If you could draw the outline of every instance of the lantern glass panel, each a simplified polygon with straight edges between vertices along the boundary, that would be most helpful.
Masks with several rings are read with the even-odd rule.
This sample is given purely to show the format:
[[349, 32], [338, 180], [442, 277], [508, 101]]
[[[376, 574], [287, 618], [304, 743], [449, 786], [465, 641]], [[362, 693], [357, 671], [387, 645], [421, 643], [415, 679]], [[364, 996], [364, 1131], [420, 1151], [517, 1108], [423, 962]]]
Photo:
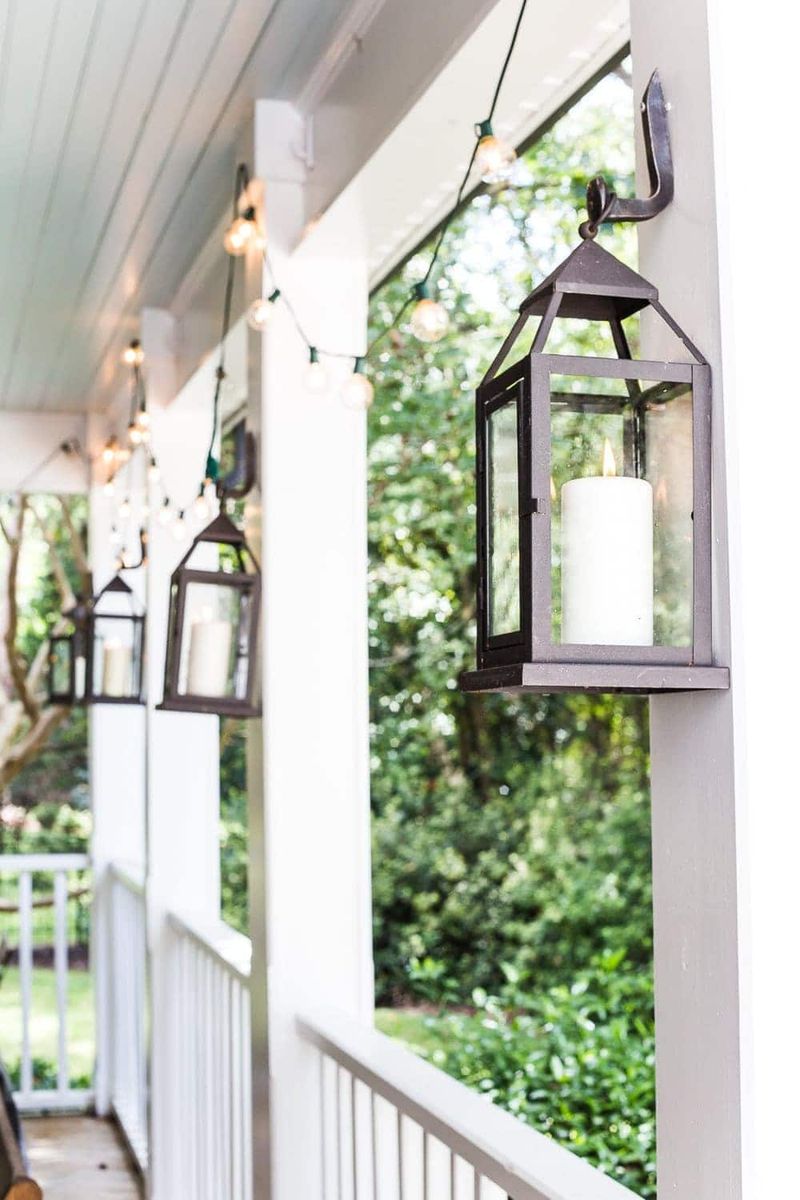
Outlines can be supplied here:
[[183, 695], [228, 698], [244, 701], [248, 700], [249, 656], [252, 610], [252, 589], [248, 586], [240, 586], [222, 581], [204, 582], [191, 580], [186, 585], [178, 677], [178, 694]]
[[67, 636], [60, 636], [51, 639], [50, 650], [50, 690], [53, 697], [66, 697], [71, 695], [72, 689], [72, 638]]
[[509, 399], [493, 410], [488, 417], [488, 480], [489, 519], [488, 538], [488, 600], [489, 636], [497, 636], [519, 631], [521, 617], [520, 590], [519, 493], [518, 448], [518, 417], [516, 400]]
[[553, 643], [567, 644], [688, 647], [692, 645], [693, 515], [692, 395], [689, 383], [589, 377], [550, 374], [551, 630]]
[[93, 622], [93, 648], [92, 653], [93, 675], [93, 696], [113, 699], [127, 700], [137, 698], [141, 690], [141, 621], [129, 616], [95, 614]]

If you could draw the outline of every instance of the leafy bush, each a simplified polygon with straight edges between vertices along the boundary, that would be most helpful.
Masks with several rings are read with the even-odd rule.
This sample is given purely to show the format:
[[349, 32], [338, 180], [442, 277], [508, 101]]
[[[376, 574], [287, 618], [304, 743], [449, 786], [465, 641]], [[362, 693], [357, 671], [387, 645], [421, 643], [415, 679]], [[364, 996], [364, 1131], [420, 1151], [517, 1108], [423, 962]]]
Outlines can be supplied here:
[[643, 1197], [655, 1197], [654, 1053], [655, 1049], [652, 980], [650, 973], [630, 971], [619, 955], [611, 955], [579, 975], [571, 987], [559, 986], [532, 994], [520, 988], [514, 969], [505, 968], [509, 981], [496, 998], [477, 988], [473, 997], [477, 1013], [453, 1013], [425, 1020], [430, 1036], [435, 1036], [439, 1048], [421, 1052], [447, 1072], [593, 1164]]

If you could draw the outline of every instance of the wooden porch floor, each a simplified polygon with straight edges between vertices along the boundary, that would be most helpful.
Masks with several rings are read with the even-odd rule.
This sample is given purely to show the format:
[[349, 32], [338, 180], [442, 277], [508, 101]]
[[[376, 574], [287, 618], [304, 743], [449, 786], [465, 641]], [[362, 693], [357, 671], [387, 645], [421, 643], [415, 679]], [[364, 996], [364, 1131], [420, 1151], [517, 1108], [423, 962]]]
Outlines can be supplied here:
[[23, 1122], [31, 1175], [43, 1189], [45, 1200], [141, 1200], [142, 1193], [139, 1180], [116, 1128], [111, 1121], [87, 1117], [43, 1117], [27, 1119]]

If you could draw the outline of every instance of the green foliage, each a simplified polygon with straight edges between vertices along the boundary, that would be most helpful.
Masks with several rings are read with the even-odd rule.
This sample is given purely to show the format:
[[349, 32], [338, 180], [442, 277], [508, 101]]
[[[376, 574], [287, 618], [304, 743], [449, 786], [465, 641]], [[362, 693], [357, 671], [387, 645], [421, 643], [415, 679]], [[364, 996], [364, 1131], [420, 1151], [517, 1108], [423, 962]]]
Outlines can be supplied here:
[[248, 861], [248, 820], [246, 778], [246, 722], [230, 719], [223, 719], [220, 730], [220, 857], [221, 879], [221, 915], [226, 922], [244, 934], [249, 934], [247, 867]]
[[508, 979], [497, 997], [477, 988], [472, 999], [476, 1010], [429, 1017], [394, 1026], [383, 1020], [383, 1028], [403, 1037], [419, 1054], [593, 1164], [647, 1200], [655, 1197], [654, 1053], [655, 1049], [652, 989], [650, 974], [631, 971], [618, 952], [586, 968], [572, 983], [530, 993], [521, 989], [514, 970], [506, 967]]

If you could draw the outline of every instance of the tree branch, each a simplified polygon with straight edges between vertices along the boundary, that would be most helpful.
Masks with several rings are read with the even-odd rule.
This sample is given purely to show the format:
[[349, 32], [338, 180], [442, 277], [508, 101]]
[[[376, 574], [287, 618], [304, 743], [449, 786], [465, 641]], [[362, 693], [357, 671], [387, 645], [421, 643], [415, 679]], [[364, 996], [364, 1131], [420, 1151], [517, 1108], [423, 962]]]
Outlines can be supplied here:
[[64, 496], [58, 496], [58, 501], [68, 533], [75, 564], [81, 578], [81, 593], [85, 596], [90, 596], [92, 587], [91, 574], [86, 548], [82, 536], [76, 527], [68, 504]]
[[6, 621], [4, 637], [7, 665], [15, 691], [22, 705], [26, 715], [33, 725], [38, 719], [40, 714], [40, 707], [28, 686], [27, 667], [17, 648], [18, 618], [19, 618], [17, 593], [19, 562], [26, 514], [28, 510], [28, 499], [23, 494], [19, 501], [19, 507], [15, 532], [11, 534], [8, 546], [8, 562], [6, 576]]
[[7, 750], [0, 765], [0, 790], [6, 787], [38, 755], [55, 730], [69, 715], [70, 709], [62, 706], [45, 708], [22, 738]]

